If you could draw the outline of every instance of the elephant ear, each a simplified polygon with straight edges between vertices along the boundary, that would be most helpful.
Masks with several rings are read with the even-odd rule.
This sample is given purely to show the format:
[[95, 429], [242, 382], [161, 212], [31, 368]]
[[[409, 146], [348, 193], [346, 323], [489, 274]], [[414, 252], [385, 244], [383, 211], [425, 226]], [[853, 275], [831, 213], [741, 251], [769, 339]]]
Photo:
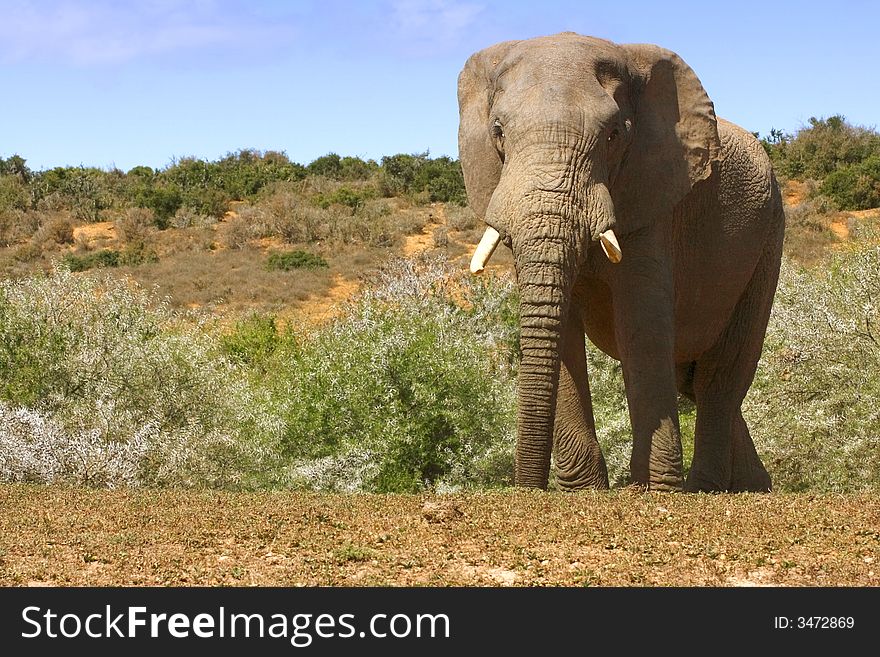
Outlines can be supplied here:
[[516, 41], [509, 41], [497, 44], [473, 54], [467, 61], [458, 78], [458, 97], [460, 114], [459, 137], [459, 153], [469, 204], [477, 216], [483, 219], [490, 200], [500, 179], [502, 162], [491, 136], [489, 124], [489, 107], [497, 68]]
[[668, 214], [696, 183], [709, 177], [720, 155], [720, 142], [713, 104], [693, 71], [676, 53], [650, 44], [628, 44], [621, 46], [628, 55], [631, 70], [635, 78], [634, 131], [629, 151], [612, 190], [616, 214], [623, 230], [634, 229], [651, 221], [659, 214]]

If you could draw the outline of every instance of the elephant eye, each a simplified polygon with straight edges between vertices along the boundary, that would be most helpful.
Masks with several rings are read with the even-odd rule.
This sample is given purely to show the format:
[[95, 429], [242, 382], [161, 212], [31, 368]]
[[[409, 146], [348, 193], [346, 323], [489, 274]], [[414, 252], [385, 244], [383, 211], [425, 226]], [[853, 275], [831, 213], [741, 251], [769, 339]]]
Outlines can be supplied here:
[[611, 143], [615, 141], [619, 136], [619, 130], [618, 128], [614, 128], [609, 135], [607, 139], [608, 143]]
[[503, 128], [499, 120], [495, 118], [492, 128], [492, 132], [495, 137], [500, 138], [504, 138], [504, 133]]

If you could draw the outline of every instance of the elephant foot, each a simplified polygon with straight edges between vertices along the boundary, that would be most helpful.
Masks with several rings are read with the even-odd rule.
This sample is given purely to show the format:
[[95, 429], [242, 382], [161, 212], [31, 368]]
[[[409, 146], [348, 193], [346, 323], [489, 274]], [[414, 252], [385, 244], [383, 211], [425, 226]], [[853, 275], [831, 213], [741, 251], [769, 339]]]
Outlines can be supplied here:
[[686, 481], [684, 489], [688, 492], [704, 492], [708, 493], [721, 492], [771, 492], [772, 486], [770, 476], [759, 462], [748, 471], [735, 473], [729, 484], [722, 484], [718, 478], [708, 476], [697, 471], [692, 470]]
[[771, 478], [762, 464], [759, 462], [751, 467], [747, 472], [735, 472], [731, 482], [730, 489], [731, 492], [743, 492], [768, 493], [772, 491], [772, 485]]
[[648, 488], [649, 491], [664, 492], [683, 492], [683, 482], [681, 478], [674, 479], [658, 481], [653, 481], [649, 483]]
[[727, 485], [721, 483], [717, 478], [709, 476], [692, 469], [685, 483], [684, 488], [685, 492], [700, 493], [710, 493], [725, 492], [727, 489]]
[[590, 489], [599, 490], [605, 490], [609, 489], [609, 483], [606, 476], [604, 479], [598, 479], [592, 478], [569, 480], [557, 476], [556, 483], [559, 490], [566, 492], [572, 492], [580, 490], [586, 490]]
[[671, 474], [670, 475], [660, 476], [651, 478], [648, 482], [631, 480], [629, 485], [640, 489], [644, 491], [657, 492], [683, 492], [684, 486], [682, 477]]

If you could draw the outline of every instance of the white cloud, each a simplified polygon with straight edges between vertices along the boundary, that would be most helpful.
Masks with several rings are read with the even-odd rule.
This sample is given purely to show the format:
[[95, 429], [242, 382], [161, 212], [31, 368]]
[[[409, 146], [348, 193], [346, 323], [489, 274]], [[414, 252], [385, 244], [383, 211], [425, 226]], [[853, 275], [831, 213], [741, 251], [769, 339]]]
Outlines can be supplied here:
[[284, 31], [276, 25], [262, 24], [246, 14], [247, 3], [213, 1], [155, 0], [136, 3], [116, 3], [105, 0], [90, 3], [56, 0], [51, 2], [18, 1], [6, 7], [0, 26], [0, 60], [13, 62], [31, 59], [49, 60], [80, 65], [111, 64], [123, 63], [132, 59], [170, 54], [180, 51], [241, 45], [254, 40], [264, 41]]
[[468, 2], [461, 2], [453, 0], [395, 0], [392, 4], [391, 19], [400, 36], [413, 45], [422, 44], [420, 50], [433, 50], [446, 45], [453, 45], [462, 39], [465, 33], [475, 22], [480, 13], [485, 9], [484, 5]]

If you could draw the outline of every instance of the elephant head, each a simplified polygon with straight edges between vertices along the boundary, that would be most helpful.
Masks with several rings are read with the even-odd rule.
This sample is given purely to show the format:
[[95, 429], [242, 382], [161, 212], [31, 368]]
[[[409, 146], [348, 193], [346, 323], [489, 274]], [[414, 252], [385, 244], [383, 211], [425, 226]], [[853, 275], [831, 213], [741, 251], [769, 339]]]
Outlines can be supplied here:
[[569, 33], [494, 45], [471, 56], [460, 73], [458, 91], [460, 114], [459, 147], [469, 204], [489, 226], [473, 260], [472, 270], [480, 271], [499, 240], [512, 249], [520, 294], [521, 350], [515, 484], [523, 486], [547, 487], [560, 361], [560, 339], [574, 284], [590, 254], [600, 247], [613, 263], [626, 258], [627, 237], [645, 230], [658, 221], [671, 221], [673, 209], [697, 182], [710, 176], [720, 148], [714, 108], [696, 75], [676, 54], [652, 45], [622, 45]]

